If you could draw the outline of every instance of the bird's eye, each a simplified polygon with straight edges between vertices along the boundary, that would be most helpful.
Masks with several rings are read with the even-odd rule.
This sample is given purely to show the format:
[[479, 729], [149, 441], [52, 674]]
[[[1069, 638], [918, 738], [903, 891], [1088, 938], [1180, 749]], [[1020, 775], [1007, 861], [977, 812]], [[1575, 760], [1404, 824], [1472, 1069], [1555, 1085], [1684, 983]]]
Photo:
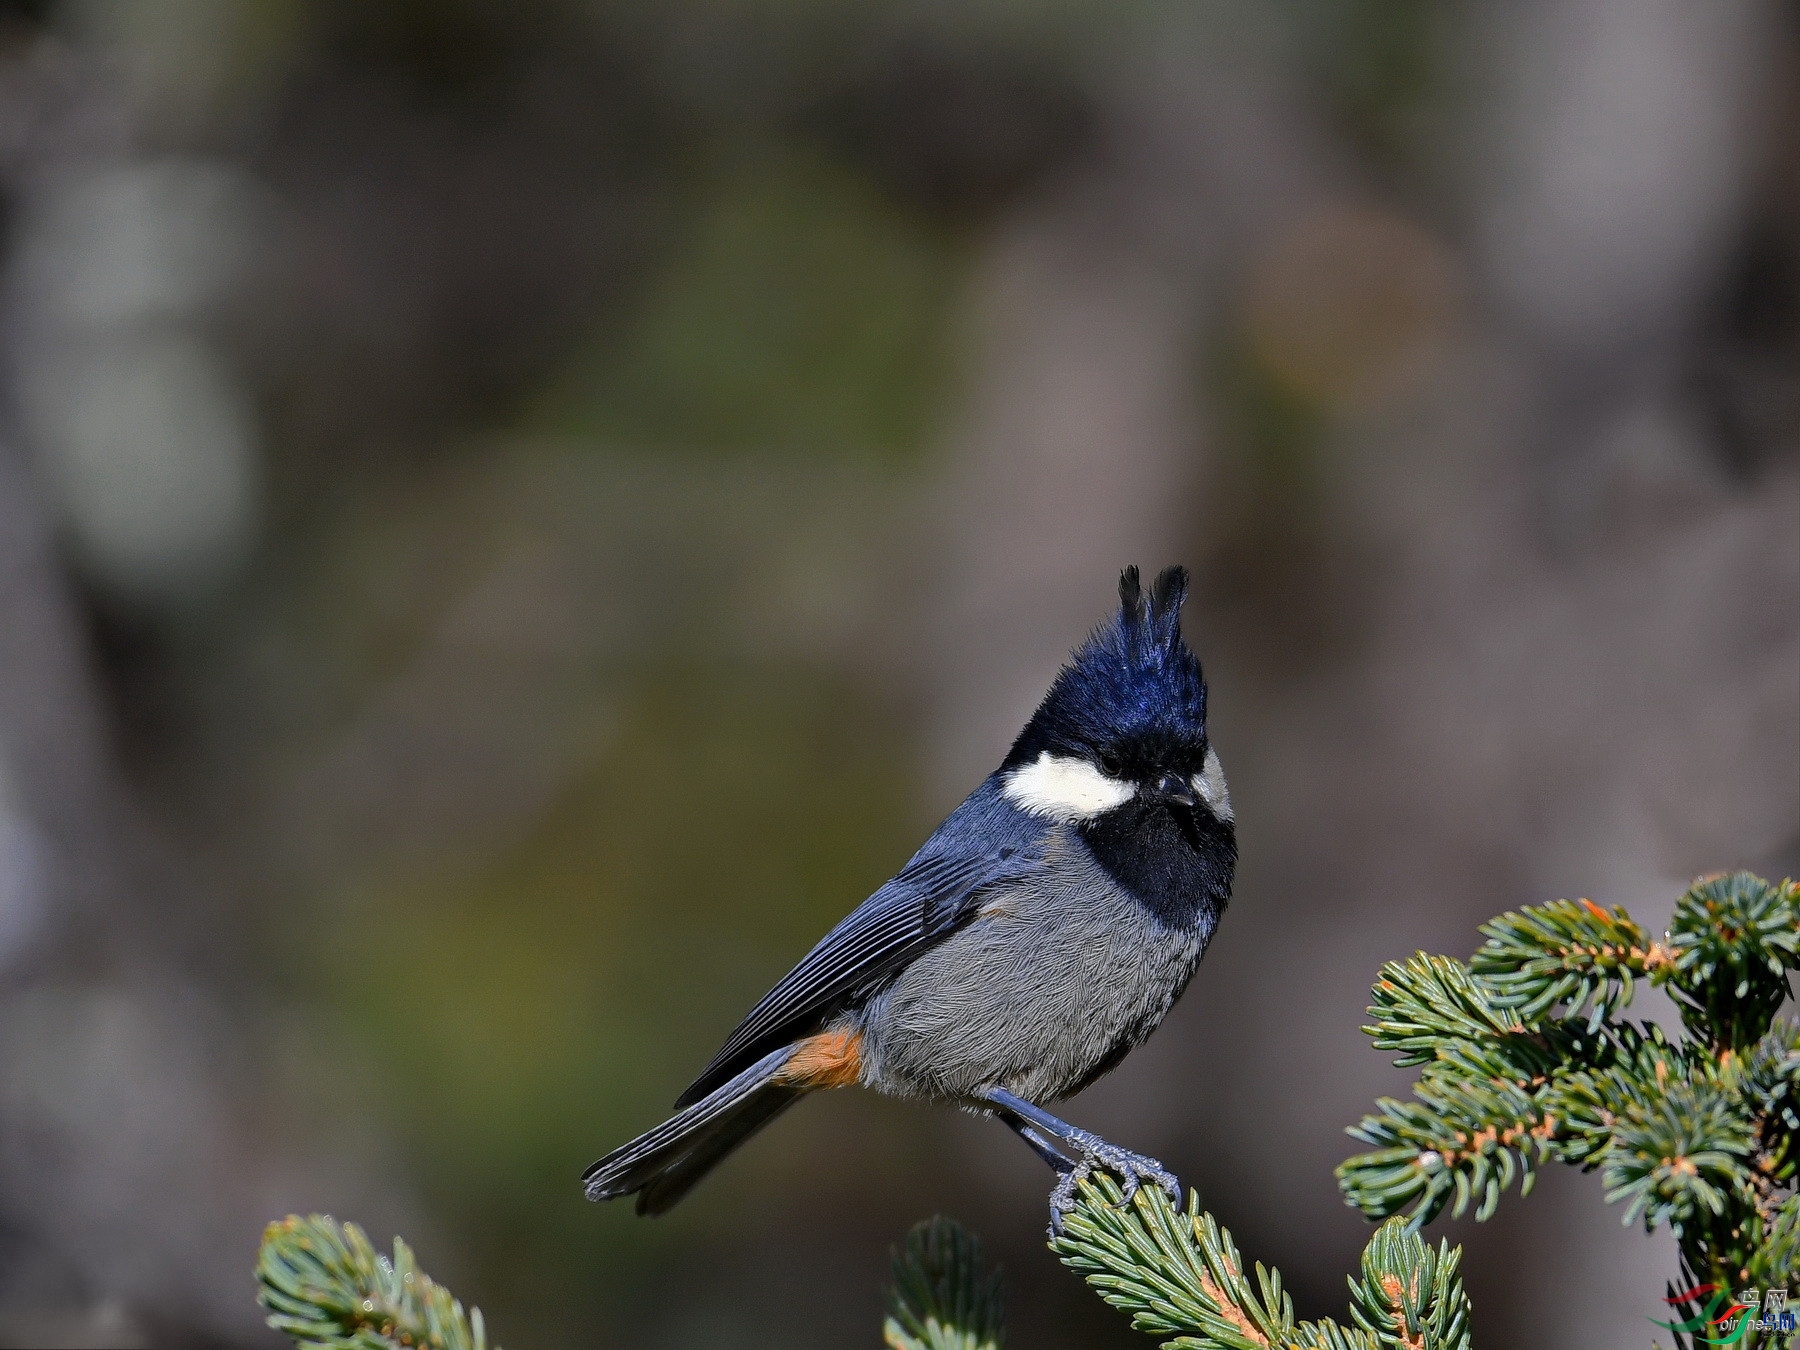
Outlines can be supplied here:
[[1110, 777], [1118, 777], [1122, 772], [1122, 763], [1118, 755], [1109, 751], [1101, 751], [1097, 758], [1098, 765], [1104, 774]]

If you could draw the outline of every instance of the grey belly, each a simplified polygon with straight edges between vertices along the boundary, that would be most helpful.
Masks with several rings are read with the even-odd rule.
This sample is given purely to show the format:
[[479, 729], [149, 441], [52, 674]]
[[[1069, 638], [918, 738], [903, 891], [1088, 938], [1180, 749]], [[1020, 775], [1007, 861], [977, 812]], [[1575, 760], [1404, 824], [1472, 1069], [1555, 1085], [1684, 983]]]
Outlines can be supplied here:
[[1031, 1101], [1050, 1101], [1077, 1089], [1103, 1064], [1144, 1040], [1162, 1019], [1192, 973], [1203, 945], [1199, 931], [1168, 928], [1112, 882], [1077, 842], [1051, 848], [1045, 878], [988, 896], [977, 919], [917, 959], [863, 1009], [862, 1082], [871, 1088], [900, 1095], [967, 1101], [997, 1085]]

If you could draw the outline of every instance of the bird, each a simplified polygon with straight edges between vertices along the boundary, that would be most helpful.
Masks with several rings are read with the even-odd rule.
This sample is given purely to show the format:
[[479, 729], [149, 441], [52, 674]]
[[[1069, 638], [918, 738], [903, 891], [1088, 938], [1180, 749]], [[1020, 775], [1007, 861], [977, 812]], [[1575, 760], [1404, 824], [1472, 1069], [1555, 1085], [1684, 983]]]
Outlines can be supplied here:
[[1180, 1202], [1180, 1183], [1160, 1162], [1109, 1143], [1046, 1110], [1109, 1072], [1156, 1029], [1190, 981], [1229, 901], [1237, 854], [1235, 818], [1220, 760], [1208, 734], [1206, 682], [1179, 624], [1189, 576], [1183, 567], [1165, 568], [1145, 591], [1135, 565], [1120, 574], [1118, 610], [1076, 648], [998, 767], [948, 816], [906, 865], [827, 934], [755, 1005], [677, 1102], [674, 1116], [595, 1162], [582, 1177], [586, 1196], [595, 1201], [635, 1196], [638, 1214], [665, 1213], [732, 1152], [804, 1095], [854, 1084], [891, 1096], [959, 1107], [999, 1119], [1054, 1169], [1050, 1231], [1059, 1233], [1083, 1181], [1099, 1170], [1118, 1175], [1126, 1199], [1149, 1182]]

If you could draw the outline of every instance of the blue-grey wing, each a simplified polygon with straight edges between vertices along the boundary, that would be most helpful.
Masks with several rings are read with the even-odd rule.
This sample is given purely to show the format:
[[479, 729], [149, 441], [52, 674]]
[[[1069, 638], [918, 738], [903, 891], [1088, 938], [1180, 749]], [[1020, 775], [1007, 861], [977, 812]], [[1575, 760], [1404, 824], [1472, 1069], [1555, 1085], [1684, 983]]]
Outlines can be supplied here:
[[990, 779], [953, 814], [904, 868], [840, 923], [759, 1001], [676, 1104], [680, 1108], [692, 1104], [770, 1051], [819, 1029], [835, 1014], [893, 974], [911, 958], [960, 928], [978, 908], [976, 897], [996, 885], [1023, 879], [1040, 865], [1044, 823], [1010, 807]]

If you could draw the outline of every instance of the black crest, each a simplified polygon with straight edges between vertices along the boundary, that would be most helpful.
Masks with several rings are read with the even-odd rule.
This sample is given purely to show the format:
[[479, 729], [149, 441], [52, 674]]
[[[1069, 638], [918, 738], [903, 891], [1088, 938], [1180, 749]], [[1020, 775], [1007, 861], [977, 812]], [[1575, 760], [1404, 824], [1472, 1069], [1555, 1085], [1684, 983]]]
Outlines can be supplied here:
[[1125, 740], [1142, 737], [1194, 741], [1204, 738], [1206, 691], [1200, 663], [1181, 637], [1180, 610], [1188, 589], [1188, 573], [1180, 566], [1166, 568], [1144, 592], [1138, 567], [1123, 570], [1119, 584], [1120, 607], [1116, 616], [1096, 629], [1065, 666], [1008, 756], [1008, 766], [1033, 758], [1042, 750], [1097, 750]]
[[[1180, 635], [1179, 612], [1188, 588], [1188, 573], [1183, 566], [1165, 568], [1153, 582], [1147, 598], [1142, 591], [1139, 569], [1135, 565], [1124, 568], [1119, 581], [1120, 612], [1115, 622], [1096, 631], [1088, 646], [1097, 641], [1113, 647], [1121, 658], [1132, 665], [1159, 664], [1175, 654], [1187, 654]], [[1077, 664], [1086, 656], [1086, 648], [1076, 654]], [[1116, 635], [1117, 643], [1106, 644], [1106, 638]]]

